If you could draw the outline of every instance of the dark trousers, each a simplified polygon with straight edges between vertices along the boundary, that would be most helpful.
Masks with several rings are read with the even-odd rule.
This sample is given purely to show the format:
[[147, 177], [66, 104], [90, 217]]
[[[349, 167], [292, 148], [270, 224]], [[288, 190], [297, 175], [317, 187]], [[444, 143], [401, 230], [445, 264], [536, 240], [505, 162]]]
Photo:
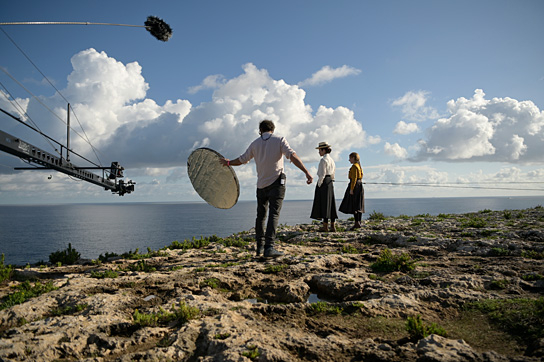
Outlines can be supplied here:
[[[268, 187], [261, 189], [257, 189], [257, 210], [256, 227], [255, 225], [257, 246], [263, 245], [263, 238], [264, 240], [264, 247], [267, 249], [274, 246], [274, 241], [276, 237], [276, 230], [283, 201], [285, 194], [285, 185], [280, 183], [279, 178], [278, 181]], [[265, 233], [264, 229], [265, 221], [268, 208], [269, 210], [268, 220]]]

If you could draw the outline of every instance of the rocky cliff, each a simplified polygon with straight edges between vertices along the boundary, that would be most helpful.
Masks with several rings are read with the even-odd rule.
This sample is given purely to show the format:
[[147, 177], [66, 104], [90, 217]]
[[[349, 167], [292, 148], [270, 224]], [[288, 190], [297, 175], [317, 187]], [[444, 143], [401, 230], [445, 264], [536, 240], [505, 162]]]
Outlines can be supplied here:
[[336, 232], [317, 232], [319, 224], [280, 226], [278, 248], [287, 255], [275, 260], [256, 259], [252, 230], [223, 239], [213, 237], [174, 242], [164, 249], [145, 253], [131, 252], [123, 256], [101, 255], [101, 261], [79, 261], [77, 265], [31, 266], [15, 269], [12, 277], [0, 286], [0, 361], [422, 361], [541, 361], [544, 357], [544, 207], [494, 212], [487, 210], [470, 214], [385, 218], [374, 212], [360, 230], [350, 231], [351, 221], [338, 222]]

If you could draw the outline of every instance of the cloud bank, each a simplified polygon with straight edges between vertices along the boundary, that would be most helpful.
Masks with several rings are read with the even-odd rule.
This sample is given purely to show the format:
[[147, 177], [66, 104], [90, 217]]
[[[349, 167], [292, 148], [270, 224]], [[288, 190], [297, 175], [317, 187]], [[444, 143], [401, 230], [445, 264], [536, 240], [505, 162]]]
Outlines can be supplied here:
[[450, 117], [438, 119], [427, 131], [427, 139], [419, 141], [420, 149], [412, 160], [417, 161], [431, 160], [450, 161], [483, 161], [542, 164], [544, 160], [542, 156], [542, 147], [544, 139], [544, 114], [532, 101], [520, 101], [510, 98], [501, 98], [485, 99], [485, 94], [481, 89], [477, 89], [470, 100], [463, 97], [448, 102], [447, 106]]
[[[142, 69], [137, 62], [124, 64], [95, 49], [88, 49], [75, 54], [71, 59], [73, 70], [68, 77], [67, 88], [61, 91], [70, 101], [79, 122], [83, 127], [85, 134], [106, 161], [115, 160], [121, 162], [125, 168], [162, 168], [184, 166], [191, 151], [198, 147], [210, 147], [230, 158], [238, 157], [251, 141], [258, 136], [258, 123], [265, 118], [276, 122], [276, 133], [286, 137], [293, 148], [303, 160], [319, 160], [315, 148], [320, 141], [327, 141], [333, 145], [333, 156], [347, 149], [364, 147], [369, 141], [361, 124], [354, 117], [353, 111], [344, 107], [331, 108], [321, 105], [315, 112], [305, 101], [305, 91], [298, 86], [271, 78], [267, 71], [249, 63], [244, 65], [242, 74], [229, 80], [217, 75], [208, 77], [198, 86], [191, 88], [193, 92], [206, 88], [215, 88], [211, 101], [194, 106], [187, 100], [168, 100], [162, 106], [145, 96], [149, 87], [142, 75]], [[63, 124], [51, 115], [51, 119], [42, 119], [40, 123], [45, 124], [44, 132], [62, 139], [66, 132]], [[74, 136], [72, 140], [72, 147], [89, 156], [90, 148], [86, 141]], [[46, 100], [50, 104], [55, 104], [54, 109], [57, 114], [64, 115], [66, 111], [65, 101], [56, 96]], [[39, 106], [35, 100], [23, 101], [29, 113]], [[354, 71], [347, 68], [342, 74]]]

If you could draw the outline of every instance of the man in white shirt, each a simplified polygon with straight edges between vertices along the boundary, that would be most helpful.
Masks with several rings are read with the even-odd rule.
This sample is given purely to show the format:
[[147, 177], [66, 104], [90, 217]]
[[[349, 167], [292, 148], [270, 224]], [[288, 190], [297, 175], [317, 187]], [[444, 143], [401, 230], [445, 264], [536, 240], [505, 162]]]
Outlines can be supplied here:
[[[234, 160], [223, 159], [219, 161], [225, 166], [237, 166], [247, 163], [253, 158], [255, 159], [257, 174], [257, 207], [256, 230], [257, 256], [262, 256], [266, 258], [283, 256], [283, 253], [275, 249], [274, 245], [280, 212], [285, 194], [285, 180], [283, 155], [289, 160], [307, 176], [307, 184], [312, 184], [313, 178], [295, 152], [289, 145], [285, 138], [274, 135], [275, 124], [268, 120], [263, 120], [259, 125], [260, 137], [254, 140], [243, 154]], [[266, 230], [264, 232], [264, 225], [268, 207], [270, 208]]]

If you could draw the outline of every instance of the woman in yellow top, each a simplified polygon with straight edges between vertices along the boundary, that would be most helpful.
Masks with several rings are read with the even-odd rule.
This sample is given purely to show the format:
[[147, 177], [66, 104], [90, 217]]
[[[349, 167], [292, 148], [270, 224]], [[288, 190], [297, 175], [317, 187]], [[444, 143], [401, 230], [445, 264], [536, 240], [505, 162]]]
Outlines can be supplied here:
[[362, 168], [360, 164], [360, 158], [358, 153], [354, 152], [349, 155], [349, 160], [352, 165], [349, 171], [348, 175], [350, 182], [347, 188], [343, 199], [339, 207], [339, 211], [346, 214], [353, 214], [355, 219], [355, 223], [351, 230], [361, 228], [361, 223], [362, 215], [365, 211], [364, 204], [364, 190], [362, 182], [363, 174]]

